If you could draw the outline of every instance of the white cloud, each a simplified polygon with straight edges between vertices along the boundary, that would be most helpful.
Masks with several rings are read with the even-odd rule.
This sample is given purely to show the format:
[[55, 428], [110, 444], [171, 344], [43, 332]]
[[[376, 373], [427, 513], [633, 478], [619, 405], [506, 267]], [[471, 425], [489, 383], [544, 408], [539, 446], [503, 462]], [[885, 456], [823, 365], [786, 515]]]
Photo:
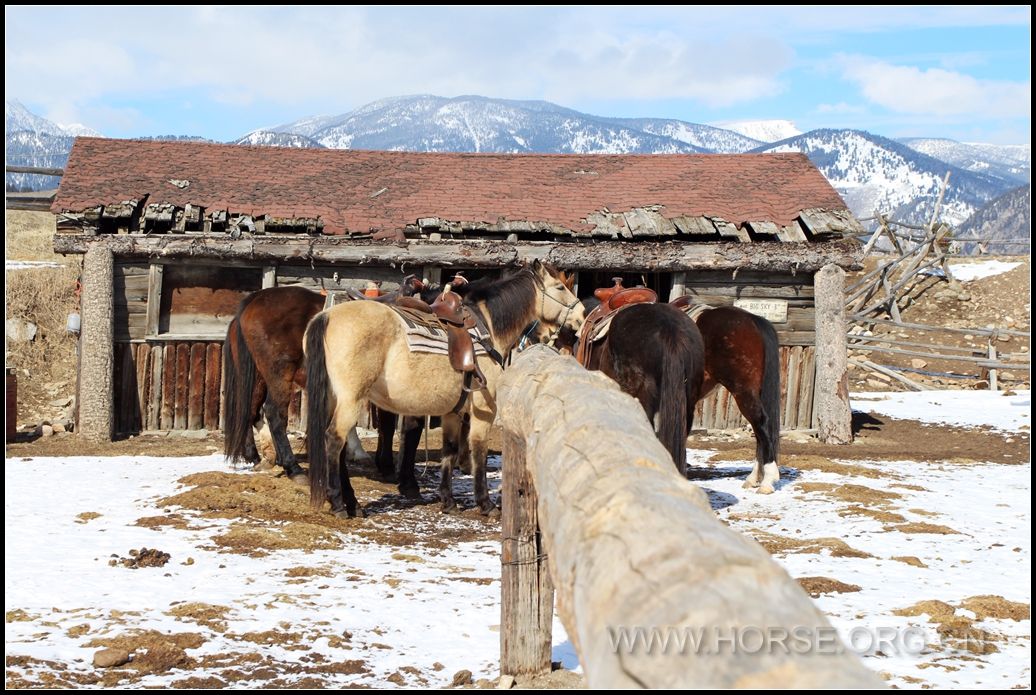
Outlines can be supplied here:
[[[93, 103], [164, 97], [195, 88], [201, 96], [246, 108], [256, 103], [307, 104], [302, 110], [356, 105], [391, 94], [426, 93], [548, 98], [568, 102], [613, 95], [632, 100], [687, 99], [714, 106], [748, 102], [780, 92], [784, 87], [779, 75], [792, 64], [792, 51], [782, 40], [729, 31], [714, 33], [697, 26], [699, 15], [677, 11], [640, 22], [633, 11], [590, 11], [583, 8], [253, 8], [93, 8], [7, 9], [5, 92], [73, 121]], [[76, 36], [84, 38], [58, 41], [39, 40], [45, 36]]]
[[980, 79], [962, 73], [940, 68], [921, 69], [917, 67], [895, 65], [861, 56], [842, 57], [843, 77], [858, 85], [863, 96], [870, 101], [894, 112], [947, 117], [972, 115], [990, 118], [1028, 118], [1031, 113], [1031, 83]]

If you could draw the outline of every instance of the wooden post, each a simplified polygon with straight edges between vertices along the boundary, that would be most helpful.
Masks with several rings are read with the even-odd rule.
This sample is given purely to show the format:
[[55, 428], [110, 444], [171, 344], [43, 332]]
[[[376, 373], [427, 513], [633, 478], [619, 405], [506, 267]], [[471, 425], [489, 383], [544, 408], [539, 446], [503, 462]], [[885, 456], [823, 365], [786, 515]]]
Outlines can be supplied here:
[[[842, 648], [835, 631], [805, 593], [759, 544], [737, 533], [717, 519], [703, 490], [679, 476], [669, 455], [656, 438], [640, 404], [602, 374], [583, 370], [573, 358], [560, 356], [544, 346], [533, 346], [519, 355], [504, 373], [498, 393], [498, 422], [505, 434], [505, 459], [516, 463], [524, 452], [525, 467], [537, 491], [537, 513], [560, 616], [580, 657], [590, 688], [827, 688], [880, 687], [880, 681], [850, 652]], [[795, 630], [825, 643], [813, 649], [724, 648], [720, 642], [743, 630], [756, 636]], [[631, 646], [619, 637], [621, 628], [701, 633], [698, 650], [686, 643], [682, 650]], [[536, 624], [501, 626], [502, 635], [535, 634]], [[524, 614], [543, 628], [543, 614], [531, 599]], [[504, 488], [504, 516], [513, 515], [514, 490]], [[539, 581], [538, 571], [523, 572], [527, 584]], [[518, 595], [535, 596], [533, 587], [525, 586]], [[505, 556], [513, 568], [521, 567], [512, 553]], [[525, 552], [544, 554], [529, 543]], [[504, 538], [515, 530], [505, 526]], [[521, 616], [512, 611], [504, 619]]]
[[552, 626], [554, 593], [537, 518], [537, 497], [534, 482], [526, 465], [524, 441], [514, 436], [505, 436], [503, 450], [502, 532], [501, 658], [501, 674], [519, 677], [534, 676], [551, 671]]
[[275, 266], [263, 266], [262, 285], [263, 289], [276, 287], [277, 267]]
[[673, 282], [668, 302], [671, 301], [686, 294], [686, 272], [676, 272], [672, 274], [672, 282]]
[[[998, 370], [995, 368], [989, 368], [989, 390], [995, 391], [998, 390]], [[990, 338], [988, 345], [988, 354], [989, 360], [995, 362], [997, 359], [997, 352], [995, 344], [996, 337], [995, 335]]]
[[848, 397], [847, 334], [844, 295], [844, 271], [833, 263], [825, 266], [814, 275], [816, 355], [816, 372], [814, 405], [819, 439], [824, 443], [835, 444], [847, 444], [852, 442], [852, 413]]
[[153, 338], [159, 334], [159, 323], [161, 306], [162, 286], [162, 281], [164, 270], [162, 264], [151, 263], [149, 273], [149, 279], [148, 294], [146, 314], [146, 335]]
[[114, 417], [114, 340], [113, 314], [114, 256], [105, 245], [93, 245], [87, 252], [84, 259], [82, 275], [82, 319], [80, 371], [80, 394], [78, 432], [86, 438], [98, 441], [110, 441], [113, 433]]

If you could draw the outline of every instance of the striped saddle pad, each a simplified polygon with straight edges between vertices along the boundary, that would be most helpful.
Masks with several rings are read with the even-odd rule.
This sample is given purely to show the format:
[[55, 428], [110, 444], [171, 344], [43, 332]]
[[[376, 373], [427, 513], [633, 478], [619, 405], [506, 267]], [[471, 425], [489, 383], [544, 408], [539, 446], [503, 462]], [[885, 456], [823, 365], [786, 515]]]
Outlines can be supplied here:
[[[584, 340], [590, 343], [598, 342], [604, 339], [607, 335], [613, 318], [618, 312], [615, 311], [603, 317], [589, 327], [588, 334], [580, 338]], [[706, 311], [715, 307], [705, 304], [692, 303], [681, 308], [692, 320], [696, 321], [699, 316]], [[630, 306], [636, 306], [636, 304], [631, 304]]]
[[[388, 305], [394, 310], [404, 324], [408, 346], [411, 352], [417, 352], [448, 355], [448, 341], [446, 327], [433, 315], [405, 307], [393, 305]], [[472, 337], [476, 356], [485, 355], [486, 352], [479, 341], [479, 337], [488, 341], [489, 336], [482, 335], [478, 328], [469, 330]]]

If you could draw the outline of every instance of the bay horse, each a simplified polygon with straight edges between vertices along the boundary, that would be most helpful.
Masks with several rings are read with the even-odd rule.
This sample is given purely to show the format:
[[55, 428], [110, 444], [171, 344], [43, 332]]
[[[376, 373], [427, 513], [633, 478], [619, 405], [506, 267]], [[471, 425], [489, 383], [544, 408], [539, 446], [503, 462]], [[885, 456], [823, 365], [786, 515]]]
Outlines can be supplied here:
[[578, 298], [561, 282], [555, 269], [536, 260], [508, 275], [469, 291], [463, 305], [484, 323], [489, 336], [487, 353], [496, 352], [499, 358], [477, 360], [486, 380], [485, 388], [464, 394], [465, 378], [451, 367], [449, 356], [409, 350], [404, 320], [392, 308], [373, 302], [348, 302], [319, 313], [310, 323], [305, 335], [307, 415], [311, 505], [318, 508], [329, 500], [333, 515], [355, 517], [358, 504], [348, 476], [348, 465], [338, 459], [347, 435], [355, 424], [364, 400], [382, 409], [405, 415], [443, 415], [444, 444], [439, 493], [444, 512], [456, 509], [450, 479], [457, 446], [448, 443], [459, 437], [461, 413], [469, 414], [468, 454], [474, 479], [476, 505], [483, 514], [495, 513], [496, 508], [489, 497], [485, 469], [488, 433], [496, 414], [496, 388], [504, 363], [524, 330], [534, 319], [556, 331], [565, 324], [576, 330], [585, 318]]
[[[257, 424], [261, 415], [266, 416], [276, 453], [276, 460], [289, 478], [302, 482], [307, 475], [299, 465], [287, 437], [288, 408], [295, 389], [304, 387], [305, 381], [303, 342], [306, 325], [325, 305], [325, 295], [299, 287], [275, 287], [256, 291], [245, 298], [228, 327], [224, 349], [225, 397], [224, 420], [224, 455], [232, 462], [259, 463], [260, 457], [254, 439], [253, 425]], [[380, 476], [393, 479], [392, 442], [396, 416], [386, 413], [379, 418], [379, 447], [375, 460]], [[353, 461], [370, 461], [354, 430], [349, 434], [346, 455]], [[427, 290], [412, 276], [407, 276], [397, 294], [410, 296]], [[404, 450], [411, 450], [411, 461], [416, 454], [418, 431], [415, 438], [409, 431]]]
[[[644, 303], [629, 305], [616, 312], [605, 336], [590, 352], [587, 367], [599, 370], [617, 382], [622, 389], [640, 402], [660, 441], [670, 454], [681, 475], [686, 475], [686, 439], [693, 425], [694, 407], [699, 399], [703, 381], [704, 349], [702, 337], [693, 320], [682, 311], [668, 304]], [[599, 300], [584, 300], [584, 307], [588, 310]]]
[[776, 330], [769, 320], [734, 306], [727, 305], [703, 309], [696, 319], [705, 347], [705, 378], [700, 395], [702, 399], [719, 385], [724, 386], [734, 398], [742, 415], [749, 421], [756, 439], [756, 463], [743, 486], [763, 494], [773, 493], [780, 476], [778, 461], [780, 437], [780, 406], [781, 402], [779, 348]]

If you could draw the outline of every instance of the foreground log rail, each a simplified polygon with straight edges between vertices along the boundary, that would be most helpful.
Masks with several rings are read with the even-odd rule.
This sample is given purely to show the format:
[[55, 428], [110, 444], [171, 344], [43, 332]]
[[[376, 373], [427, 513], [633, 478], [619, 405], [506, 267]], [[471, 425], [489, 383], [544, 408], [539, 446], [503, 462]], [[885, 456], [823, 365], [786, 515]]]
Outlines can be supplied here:
[[[499, 393], [499, 423], [504, 433], [501, 670], [506, 675], [527, 676], [551, 670], [551, 624], [555, 589], [559, 614], [577, 650], [590, 688], [879, 687], [881, 681], [850, 653], [846, 653], [829, 623], [794, 580], [757, 543], [729, 529], [716, 518], [703, 490], [679, 477], [664, 448], [657, 441], [640, 405], [603, 375], [583, 370], [575, 361], [538, 346], [524, 352], [505, 373]], [[619, 627], [702, 630], [704, 647], [696, 651], [614, 647]], [[812, 649], [753, 648], [756, 635], [788, 634], [802, 630], [814, 644]], [[709, 648], [711, 637], [746, 636], [745, 648]]]

